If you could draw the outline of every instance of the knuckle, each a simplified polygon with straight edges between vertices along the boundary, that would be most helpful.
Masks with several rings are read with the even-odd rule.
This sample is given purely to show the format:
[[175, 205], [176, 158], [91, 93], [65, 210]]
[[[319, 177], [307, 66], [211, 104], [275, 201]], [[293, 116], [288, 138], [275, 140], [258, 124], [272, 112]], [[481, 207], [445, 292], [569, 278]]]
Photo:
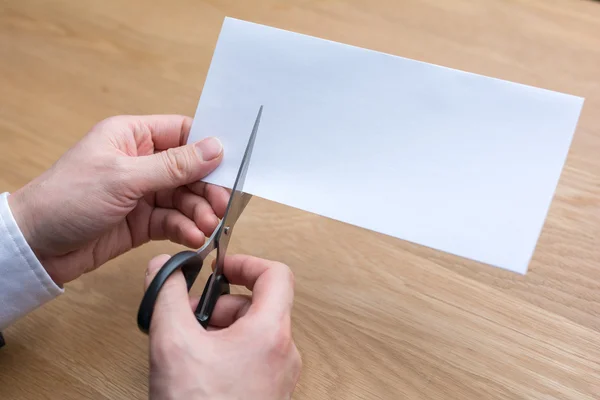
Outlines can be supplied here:
[[110, 116], [103, 119], [96, 123], [92, 128], [92, 130], [100, 130], [104, 128], [108, 128], [113, 127], [113, 126], [122, 124], [126, 117], [121, 115], [116, 115], [114, 116]]
[[182, 151], [179, 149], [171, 148], [162, 152], [162, 153], [167, 170], [167, 172], [173, 180], [180, 181], [186, 178], [188, 174], [189, 169], [191, 162], [188, 152]]
[[295, 348], [292, 336], [291, 328], [289, 323], [282, 323], [274, 330], [270, 341], [269, 352], [272, 358], [288, 358]]
[[128, 115], [116, 115], [105, 118], [97, 123], [92, 127], [91, 132], [102, 135], [108, 135], [122, 134], [125, 132], [135, 132], [133, 120], [134, 122], [135, 120], [132, 116]]
[[105, 118], [102, 123], [106, 126], [119, 126], [125, 124], [129, 124], [131, 120], [130, 116], [126, 115], [115, 115]]
[[181, 242], [184, 240], [186, 231], [185, 226], [182, 224], [177, 224], [175, 228], [174, 239], [175, 240]]
[[281, 278], [288, 286], [293, 287], [294, 287], [295, 283], [295, 276], [293, 272], [289, 266], [280, 262], [274, 262], [272, 266], [272, 268], [276, 270]]

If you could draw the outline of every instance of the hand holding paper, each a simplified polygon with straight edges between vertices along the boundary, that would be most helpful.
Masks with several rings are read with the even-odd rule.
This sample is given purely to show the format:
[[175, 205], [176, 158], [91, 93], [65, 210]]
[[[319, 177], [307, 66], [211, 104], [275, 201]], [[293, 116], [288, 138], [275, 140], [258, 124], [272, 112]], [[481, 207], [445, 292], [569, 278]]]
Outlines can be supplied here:
[[220, 138], [226, 148], [222, 165], [204, 181], [231, 188], [257, 108], [263, 103], [264, 114], [244, 189], [250, 194], [471, 259], [525, 274], [564, 164], [584, 99], [572, 96], [446, 68], [243, 21], [226, 18], [197, 109], [189, 140], [194, 141], [211, 134]]

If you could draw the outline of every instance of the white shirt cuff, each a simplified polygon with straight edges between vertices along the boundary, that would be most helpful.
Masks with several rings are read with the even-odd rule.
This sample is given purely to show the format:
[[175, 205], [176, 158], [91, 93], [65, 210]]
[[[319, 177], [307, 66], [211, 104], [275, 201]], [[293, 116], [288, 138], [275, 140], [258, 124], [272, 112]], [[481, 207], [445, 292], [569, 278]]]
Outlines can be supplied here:
[[22, 317], [63, 293], [64, 289], [60, 288], [51, 278], [41, 264], [26, 241], [13, 216], [8, 203], [8, 193], [1, 193], [0, 198], [0, 332], [4, 329]]

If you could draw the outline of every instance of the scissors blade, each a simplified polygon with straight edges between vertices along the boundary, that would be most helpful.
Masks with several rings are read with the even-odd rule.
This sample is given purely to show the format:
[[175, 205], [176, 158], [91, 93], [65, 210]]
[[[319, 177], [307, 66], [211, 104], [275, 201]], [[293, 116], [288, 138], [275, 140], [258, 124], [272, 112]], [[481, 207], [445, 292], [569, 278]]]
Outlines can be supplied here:
[[242, 160], [236, 179], [231, 192], [231, 196], [223, 219], [223, 229], [227, 229], [229, 234], [252, 196], [243, 192], [243, 188], [255, 141], [262, 113], [263, 107], [262, 105], [259, 110], [244, 154]]

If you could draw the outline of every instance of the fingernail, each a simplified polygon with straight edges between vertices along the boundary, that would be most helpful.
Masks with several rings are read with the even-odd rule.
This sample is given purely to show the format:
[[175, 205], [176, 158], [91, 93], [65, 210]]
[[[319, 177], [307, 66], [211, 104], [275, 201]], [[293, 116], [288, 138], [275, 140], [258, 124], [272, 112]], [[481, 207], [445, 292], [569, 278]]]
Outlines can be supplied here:
[[201, 158], [206, 161], [212, 160], [218, 157], [221, 152], [223, 147], [221, 143], [217, 138], [212, 137], [210, 138], [204, 139], [196, 144], [196, 149]]

